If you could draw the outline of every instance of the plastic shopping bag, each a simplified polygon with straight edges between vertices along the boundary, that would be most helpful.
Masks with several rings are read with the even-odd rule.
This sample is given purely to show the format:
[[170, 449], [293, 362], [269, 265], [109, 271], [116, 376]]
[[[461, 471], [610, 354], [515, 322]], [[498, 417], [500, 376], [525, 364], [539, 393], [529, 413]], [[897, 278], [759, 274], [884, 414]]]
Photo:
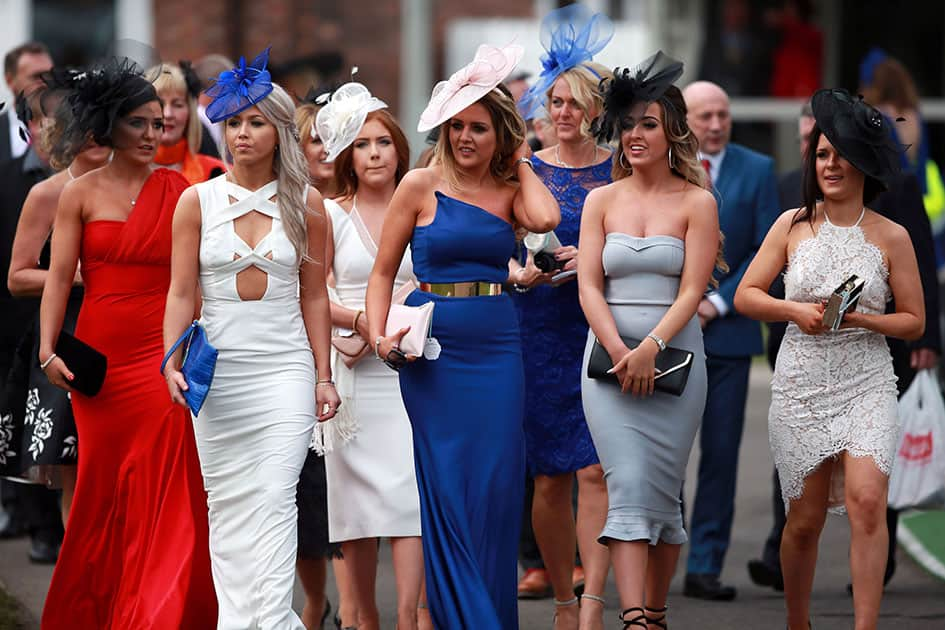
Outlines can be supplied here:
[[939, 508], [945, 507], [945, 404], [932, 370], [921, 370], [899, 401], [899, 410], [902, 429], [899, 445], [889, 482], [888, 505], [893, 508], [902, 509], [914, 507]]

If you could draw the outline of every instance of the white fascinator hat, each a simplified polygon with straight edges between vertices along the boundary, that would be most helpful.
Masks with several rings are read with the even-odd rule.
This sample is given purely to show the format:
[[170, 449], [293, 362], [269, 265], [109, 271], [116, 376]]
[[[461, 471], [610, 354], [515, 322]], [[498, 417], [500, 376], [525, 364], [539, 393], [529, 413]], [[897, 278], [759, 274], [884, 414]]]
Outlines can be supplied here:
[[522, 46], [511, 44], [501, 48], [485, 44], [479, 46], [474, 58], [470, 63], [453, 74], [448, 80], [437, 83], [433, 89], [430, 101], [420, 117], [418, 132], [426, 132], [436, 127], [476, 102], [499, 85], [512, 71], [522, 58], [524, 51]]
[[365, 85], [355, 82], [350, 82], [341, 86], [331, 94], [327, 103], [316, 113], [315, 128], [324, 145], [327, 154], [324, 161], [331, 162], [355, 140], [369, 113], [386, 108], [387, 104], [372, 95]]

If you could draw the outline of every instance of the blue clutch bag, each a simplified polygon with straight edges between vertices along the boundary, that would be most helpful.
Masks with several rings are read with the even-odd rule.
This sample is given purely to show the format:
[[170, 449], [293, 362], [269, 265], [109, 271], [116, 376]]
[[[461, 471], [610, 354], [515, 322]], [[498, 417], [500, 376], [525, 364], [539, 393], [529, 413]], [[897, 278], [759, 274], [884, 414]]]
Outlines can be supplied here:
[[174, 344], [166, 354], [161, 365], [161, 373], [163, 374], [166, 363], [179, 347], [184, 344], [184, 357], [182, 363], [181, 370], [189, 389], [182, 393], [194, 416], [198, 415], [211, 386], [217, 360], [218, 352], [208, 341], [204, 328], [195, 320]]

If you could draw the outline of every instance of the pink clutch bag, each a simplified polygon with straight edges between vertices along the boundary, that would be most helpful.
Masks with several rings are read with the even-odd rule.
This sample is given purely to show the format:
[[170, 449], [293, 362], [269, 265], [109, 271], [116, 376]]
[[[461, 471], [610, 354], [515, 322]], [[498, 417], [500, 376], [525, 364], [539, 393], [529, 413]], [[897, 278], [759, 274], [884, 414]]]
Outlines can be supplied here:
[[400, 343], [400, 349], [405, 355], [422, 356], [427, 338], [430, 336], [434, 306], [434, 302], [429, 302], [420, 306], [414, 307], [397, 304], [391, 304], [385, 330], [385, 336], [390, 336], [404, 328], [409, 327], [409, 331], [405, 334]]

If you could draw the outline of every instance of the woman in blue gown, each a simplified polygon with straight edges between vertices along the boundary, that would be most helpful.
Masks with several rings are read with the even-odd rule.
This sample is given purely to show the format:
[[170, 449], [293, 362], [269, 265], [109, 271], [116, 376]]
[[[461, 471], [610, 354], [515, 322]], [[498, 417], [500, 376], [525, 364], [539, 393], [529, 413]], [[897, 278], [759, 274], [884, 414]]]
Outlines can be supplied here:
[[[420, 501], [428, 603], [435, 626], [440, 630], [463, 628], [515, 630], [518, 626], [516, 553], [520, 526], [524, 468], [523, 420], [524, 380], [519, 330], [514, 304], [500, 291], [515, 244], [513, 222], [533, 232], [553, 230], [560, 218], [558, 204], [533, 171], [524, 137], [526, 128], [507, 92], [497, 87], [522, 57], [521, 46], [480, 47], [472, 63], [435, 87], [431, 101], [421, 117], [420, 132], [441, 126], [434, 167], [412, 171], [404, 177], [391, 201], [366, 299], [367, 315], [376, 353], [401, 372], [401, 389], [412, 426]], [[409, 242], [420, 287], [407, 299], [407, 306], [435, 303], [431, 336], [425, 357], [405, 356], [397, 347], [406, 330], [384, 337], [394, 277]]]

